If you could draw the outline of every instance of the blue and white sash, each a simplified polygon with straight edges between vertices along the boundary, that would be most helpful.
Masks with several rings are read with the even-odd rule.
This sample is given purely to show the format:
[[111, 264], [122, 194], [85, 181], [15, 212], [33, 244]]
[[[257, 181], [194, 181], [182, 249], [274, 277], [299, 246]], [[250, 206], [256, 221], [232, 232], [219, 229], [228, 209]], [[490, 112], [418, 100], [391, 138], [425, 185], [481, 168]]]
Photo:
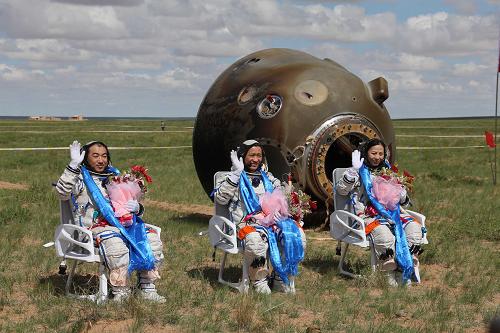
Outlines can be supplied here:
[[[135, 270], [144, 270], [148, 271], [154, 269], [155, 260], [147, 238], [144, 222], [139, 217], [134, 214], [133, 223], [130, 227], [125, 228], [118, 220], [115, 216], [110, 203], [103, 195], [95, 183], [94, 180], [85, 166], [81, 166], [81, 170], [85, 186], [94, 205], [108, 223], [113, 226], [119, 229], [121, 235], [130, 251], [130, 258], [128, 271], [130, 273]], [[110, 171], [115, 174], [120, 174], [117, 169], [108, 167], [107, 171]]]
[[[284, 259], [281, 257], [278, 245], [277, 236], [272, 227], [261, 227], [268, 232], [269, 258], [274, 269], [286, 285], [289, 285], [289, 275], [295, 276], [298, 275], [298, 263], [303, 260], [304, 252], [300, 231], [295, 222], [291, 219], [287, 217], [279, 221], [277, 225], [281, 230]], [[260, 212], [262, 209], [258, 198], [245, 171], [243, 171], [240, 176], [239, 186], [240, 194], [246, 210], [245, 215]], [[260, 170], [264, 187], [266, 192], [272, 193], [274, 189], [272, 184], [264, 171]]]
[[394, 221], [395, 225], [394, 227], [396, 242], [395, 246], [396, 250], [395, 257], [396, 261], [403, 272], [403, 282], [410, 280], [414, 272], [412, 256], [410, 252], [400, 216], [400, 207], [399, 202], [394, 210], [388, 210], [372, 195], [372, 184], [370, 172], [368, 168], [364, 163], [360, 168], [359, 173], [367, 196], [374, 207], [381, 216], [387, 219]]

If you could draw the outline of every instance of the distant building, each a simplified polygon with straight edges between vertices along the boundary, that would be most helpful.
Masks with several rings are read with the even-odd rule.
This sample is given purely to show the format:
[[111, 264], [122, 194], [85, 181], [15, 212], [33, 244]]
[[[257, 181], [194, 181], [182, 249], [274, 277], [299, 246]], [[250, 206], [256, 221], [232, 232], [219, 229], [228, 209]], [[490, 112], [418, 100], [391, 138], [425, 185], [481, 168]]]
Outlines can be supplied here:
[[[44, 121], [59, 121], [64, 120], [60, 117], [52, 116], [43, 116], [37, 115], [35, 116], [29, 116], [29, 120]], [[74, 115], [66, 119], [73, 121], [78, 121], [85, 120], [83, 116], [81, 115]]]

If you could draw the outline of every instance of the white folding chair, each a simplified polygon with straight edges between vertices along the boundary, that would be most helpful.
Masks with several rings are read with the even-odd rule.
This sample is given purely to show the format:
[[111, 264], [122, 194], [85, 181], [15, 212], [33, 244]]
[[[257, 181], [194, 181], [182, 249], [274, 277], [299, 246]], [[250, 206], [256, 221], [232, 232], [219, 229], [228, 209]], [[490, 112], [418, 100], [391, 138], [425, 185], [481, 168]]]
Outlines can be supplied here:
[[[108, 290], [107, 279], [105, 271], [105, 266], [97, 248], [94, 247], [94, 242], [91, 231], [84, 227], [75, 225], [71, 208], [71, 204], [69, 200], [60, 200], [60, 213], [61, 223], [57, 228], [54, 235], [56, 252], [57, 256], [61, 257], [65, 260], [69, 259], [73, 260], [67, 279], [65, 289], [66, 296], [90, 300], [99, 303], [105, 302], [108, 298]], [[75, 275], [76, 267], [79, 262], [95, 263], [99, 263], [99, 290], [94, 294], [85, 294], [81, 295], [69, 293]]]
[[[104, 260], [99, 253], [99, 249], [94, 246], [94, 242], [91, 231], [85, 227], [77, 225], [74, 222], [70, 200], [60, 200], [60, 213], [61, 223], [57, 228], [55, 232], [54, 239], [55, 247], [57, 256], [62, 257], [64, 262], [68, 259], [72, 259], [73, 262], [68, 275], [65, 288], [65, 292], [66, 296], [81, 299], [91, 300], [99, 304], [107, 301], [108, 297], [108, 284]], [[78, 263], [98, 263], [99, 289], [95, 294], [76, 294], [70, 293], [70, 290]], [[147, 224], [145, 225], [155, 230], [160, 237], [161, 232], [161, 228]]]
[[[248, 266], [243, 255], [243, 263], [241, 280], [237, 283], [224, 280], [223, 276], [227, 254], [242, 254], [243, 250], [241, 242], [237, 239], [237, 231], [236, 226], [230, 219], [229, 211], [227, 205], [218, 204], [216, 200], [214, 200], [214, 215], [210, 220], [208, 233], [211, 245], [224, 252], [220, 265], [218, 277], [218, 282], [236, 289], [241, 293], [247, 293], [249, 289], [249, 281]], [[214, 176], [214, 187], [222, 181], [226, 177], [229, 172], [217, 172]]]
[[[365, 248], [370, 248], [371, 255], [370, 262], [373, 271], [375, 271], [377, 260], [373, 244], [366, 236], [364, 223], [363, 219], [352, 213], [353, 207], [350, 197], [341, 195], [336, 191], [335, 186], [342, 177], [347, 168], [338, 168], [333, 171], [332, 179], [334, 186], [334, 211], [330, 216], [330, 235], [339, 242], [337, 248], [339, 248], [341, 257], [338, 267], [340, 274], [352, 277], [358, 277], [360, 276], [344, 270], [343, 267], [346, 255], [350, 244], [356, 245]], [[406, 210], [414, 219], [418, 221], [425, 231], [425, 216], [419, 213], [410, 210]], [[414, 267], [416, 280], [420, 282], [419, 268], [418, 265]], [[423, 232], [422, 244], [428, 244], [426, 232]], [[344, 247], [341, 243], [345, 243]]]
[[[333, 171], [334, 197], [334, 211], [330, 216], [330, 236], [338, 241], [337, 249], [340, 249], [340, 253], [341, 257], [338, 266], [340, 274], [351, 277], [358, 277], [360, 276], [347, 271], [343, 268], [346, 255], [350, 244], [353, 244], [365, 248], [370, 247], [370, 242], [367, 240], [365, 232], [365, 227], [363, 219], [352, 213], [353, 207], [349, 197], [341, 195], [336, 191], [335, 186], [342, 176], [346, 168], [338, 168]], [[373, 248], [371, 248], [371, 264], [373, 271], [376, 266], [376, 257]]]

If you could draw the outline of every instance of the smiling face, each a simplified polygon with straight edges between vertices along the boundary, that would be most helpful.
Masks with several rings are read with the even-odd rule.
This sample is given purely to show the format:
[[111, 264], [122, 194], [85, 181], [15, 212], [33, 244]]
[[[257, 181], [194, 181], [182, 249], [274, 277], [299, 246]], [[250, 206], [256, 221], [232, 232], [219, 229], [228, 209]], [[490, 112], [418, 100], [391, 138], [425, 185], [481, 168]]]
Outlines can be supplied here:
[[384, 160], [384, 148], [383, 146], [379, 144], [380, 145], [375, 145], [370, 148], [367, 153], [367, 157], [369, 165], [372, 167], [376, 167], [380, 165]]
[[107, 167], [109, 162], [107, 149], [101, 145], [95, 144], [90, 147], [88, 151], [87, 160], [87, 164], [90, 169], [95, 172], [102, 173]]
[[263, 156], [262, 152], [262, 148], [258, 146], [255, 146], [250, 148], [245, 156], [244, 161], [245, 169], [250, 172], [254, 172], [258, 169], [262, 162]]

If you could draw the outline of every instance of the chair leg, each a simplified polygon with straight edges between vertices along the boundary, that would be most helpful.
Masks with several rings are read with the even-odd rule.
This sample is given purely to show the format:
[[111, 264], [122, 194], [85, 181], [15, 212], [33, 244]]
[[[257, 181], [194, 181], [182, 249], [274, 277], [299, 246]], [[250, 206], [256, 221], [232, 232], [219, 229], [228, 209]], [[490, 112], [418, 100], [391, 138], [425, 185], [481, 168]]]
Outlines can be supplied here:
[[295, 278], [294, 276], [290, 276], [289, 278], [290, 284], [290, 292], [291, 294], [295, 294], [296, 293], [295, 284]]
[[74, 275], [76, 270], [77, 262], [78, 261], [74, 260], [70, 269], [70, 272], [67, 278], [65, 289], [65, 295], [67, 296], [71, 296], [70, 289]]
[[372, 243], [370, 247], [371, 256], [370, 260], [371, 264], [372, 272], [375, 273], [377, 268], [377, 257], [375, 251], [374, 246]]
[[418, 264], [414, 266], [414, 273], [416, 280], [417, 283], [421, 283], [421, 280], [419, 270], [419, 264]]
[[248, 267], [245, 256], [243, 259], [242, 276], [242, 280], [241, 280], [239, 289], [240, 293], [248, 293], [249, 289], [250, 280], [249, 277]]
[[242, 275], [241, 281], [237, 283], [230, 282], [223, 279], [223, 276], [225, 265], [227, 254], [227, 252], [224, 252], [224, 254], [222, 258], [220, 266], [218, 279], [219, 283], [223, 284], [236, 289], [241, 293], [247, 293], [249, 289], [249, 280], [248, 267], [246, 263], [245, 259], [243, 260]]
[[99, 266], [99, 290], [96, 296], [96, 302], [99, 304], [106, 302], [108, 298], [108, 281], [107, 281], [105, 265], [102, 262]]
[[348, 243], [347, 242], [343, 248], [341, 246], [341, 259], [340, 259], [338, 267], [339, 271], [340, 274], [353, 278], [358, 278], [361, 276], [349, 272], [343, 269], [343, 266], [346, 255], [350, 244]]
[[221, 260], [219, 272], [218, 279], [220, 283], [224, 283], [225, 282], [223, 278], [223, 274], [225, 266], [226, 256], [227, 258], [227, 254], [225, 251], [224, 254]]

